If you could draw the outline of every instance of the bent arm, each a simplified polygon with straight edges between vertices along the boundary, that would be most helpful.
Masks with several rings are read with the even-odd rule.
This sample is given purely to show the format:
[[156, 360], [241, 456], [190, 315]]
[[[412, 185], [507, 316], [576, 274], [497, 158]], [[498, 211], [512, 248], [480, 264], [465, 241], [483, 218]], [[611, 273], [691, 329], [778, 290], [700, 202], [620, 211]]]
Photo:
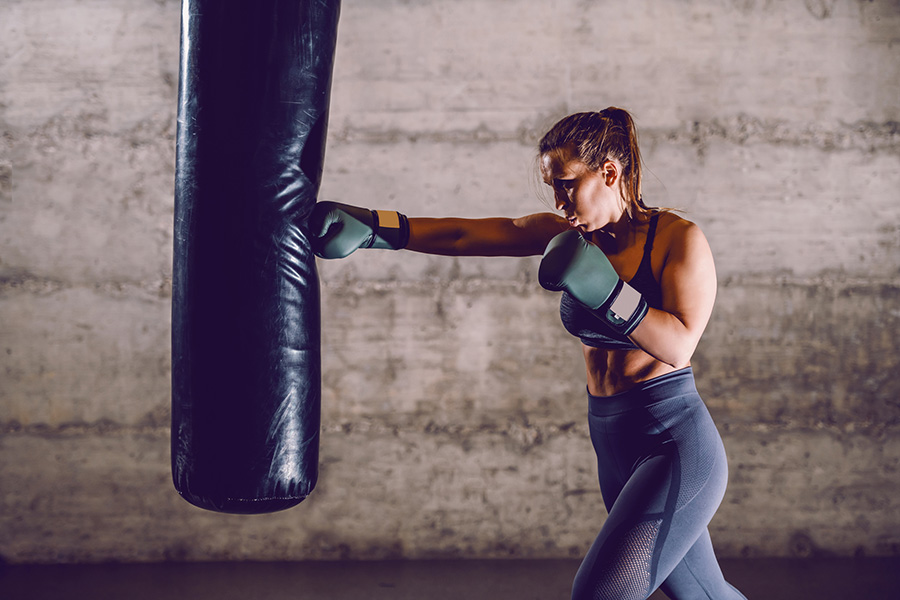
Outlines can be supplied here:
[[709, 244], [699, 227], [684, 221], [684, 230], [674, 239], [663, 268], [660, 281], [663, 293], [662, 310], [650, 308], [642, 322], [630, 334], [631, 339], [642, 349], [655, 358], [676, 368], [681, 368], [688, 365], [710, 318], [715, 300], [717, 283], [714, 262]]
[[568, 223], [560, 216], [549, 213], [540, 213], [518, 218], [491, 218], [477, 219], [455, 218], [409, 218], [410, 237], [406, 249], [422, 253], [453, 256], [523, 256], [540, 255], [553, 237], [568, 228]]

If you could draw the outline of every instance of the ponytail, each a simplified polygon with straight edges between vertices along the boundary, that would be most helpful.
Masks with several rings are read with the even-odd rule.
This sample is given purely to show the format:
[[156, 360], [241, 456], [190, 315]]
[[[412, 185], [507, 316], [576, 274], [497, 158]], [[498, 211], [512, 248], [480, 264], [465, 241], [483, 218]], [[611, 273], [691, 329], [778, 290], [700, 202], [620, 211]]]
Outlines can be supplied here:
[[[623, 157], [617, 157], [623, 167], [623, 188], [630, 208], [633, 204], [641, 213], [649, 210], [643, 202], [642, 195], [642, 162], [636, 126], [630, 113], [623, 109], [611, 107], [603, 111], [608, 113], [611, 119], [620, 124], [627, 138], [627, 142], [622, 150]], [[634, 217], [630, 210], [628, 215]]]

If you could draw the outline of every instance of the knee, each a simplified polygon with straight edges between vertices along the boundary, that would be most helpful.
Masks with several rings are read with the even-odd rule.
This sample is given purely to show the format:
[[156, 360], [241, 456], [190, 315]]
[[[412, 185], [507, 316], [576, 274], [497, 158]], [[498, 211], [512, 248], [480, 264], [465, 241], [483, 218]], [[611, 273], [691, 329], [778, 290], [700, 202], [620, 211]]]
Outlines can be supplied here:
[[592, 578], [576, 578], [572, 589], [571, 600], [644, 600], [650, 595], [649, 582], [638, 573], [619, 573], [614, 575], [608, 572]]

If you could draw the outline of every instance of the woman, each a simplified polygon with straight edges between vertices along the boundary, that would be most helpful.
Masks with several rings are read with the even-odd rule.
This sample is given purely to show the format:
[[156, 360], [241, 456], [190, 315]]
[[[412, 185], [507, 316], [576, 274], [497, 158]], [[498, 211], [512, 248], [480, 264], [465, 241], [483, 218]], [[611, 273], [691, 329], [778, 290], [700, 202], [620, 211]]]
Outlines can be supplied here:
[[544, 288], [562, 291], [560, 311], [564, 327], [582, 341], [586, 369], [591, 439], [597, 454], [601, 490], [609, 515], [575, 577], [572, 598], [611, 599], [646, 598], [660, 586], [670, 598], [744, 598], [722, 576], [706, 528], [722, 499], [727, 481], [726, 457], [720, 437], [694, 385], [690, 359], [710, 317], [716, 293], [715, 265], [706, 238], [696, 225], [668, 211], [648, 208], [641, 199], [641, 160], [633, 118], [623, 109], [609, 108], [599, 112], [574, 114], [559, 121], [539, 142], [540, 169], [544, 182], [552, 188], [556, 207], [564, 216], [542, 213], [515, 219], [408, 218], [392, 211], [375, 211], [327, 202], [318, 204], [310, 220], [314, 248], [320, 257], [340, 258], [360, 247], [404, 249], [441, 255], [522, 256], [543, 254], [538, 276]]

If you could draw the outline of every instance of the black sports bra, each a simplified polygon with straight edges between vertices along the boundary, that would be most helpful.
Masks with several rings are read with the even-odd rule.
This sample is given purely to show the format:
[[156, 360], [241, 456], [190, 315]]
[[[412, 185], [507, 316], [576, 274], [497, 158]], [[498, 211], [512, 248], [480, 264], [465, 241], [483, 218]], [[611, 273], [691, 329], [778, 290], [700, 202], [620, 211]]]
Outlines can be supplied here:
[[[580, 338], [583, 344], [592, 347], [604, 349], [635, 349], [639, 348], [627, 337], [616, 333], [589, 309], [577, 301], [567, 292], [563, 292], [560, 303], [560, 314], [563, 325], [569, 333]], [[650, 307], [661, 308], [662, 298], [661, 287], [652, 274], [651, 254], [659, 216], [658, 212], [651, 219], [649, 226], [642, 259], [636, 274], [628, 283], [646, 299]]]

